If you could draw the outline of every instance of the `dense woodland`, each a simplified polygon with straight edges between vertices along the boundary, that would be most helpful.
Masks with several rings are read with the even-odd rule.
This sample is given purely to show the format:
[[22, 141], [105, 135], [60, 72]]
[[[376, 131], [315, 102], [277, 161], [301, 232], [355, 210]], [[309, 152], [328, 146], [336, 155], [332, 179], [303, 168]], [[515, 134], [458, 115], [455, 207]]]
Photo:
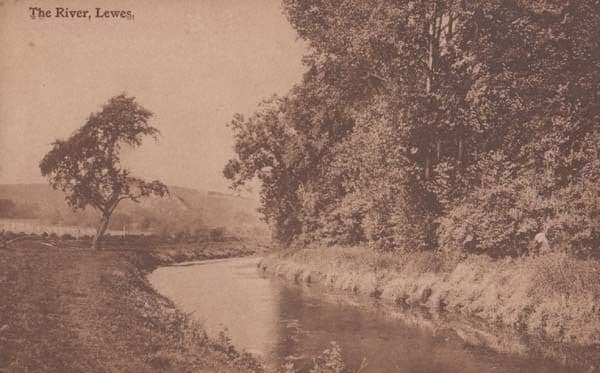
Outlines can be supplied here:
[[434, 250], [456, 253], [485, 253], [495, 256], [562, 250], [586, 257], [600, 252], [600, 2], [590, 0], [502, 1], [284, 0], [284, 12], [300, 37], [308, 43], [310, 52], [304, 58], [307, 69], [301, 82], [286, 95], [265, 100], [251, 117], [235, 116], [230, 125], [235, 133], [235, 156], [223, 170], [236, 188], [257, 177], [262, 184], [262, 212], [281, 243], [368, 244], [376, 249], [397, 251]]

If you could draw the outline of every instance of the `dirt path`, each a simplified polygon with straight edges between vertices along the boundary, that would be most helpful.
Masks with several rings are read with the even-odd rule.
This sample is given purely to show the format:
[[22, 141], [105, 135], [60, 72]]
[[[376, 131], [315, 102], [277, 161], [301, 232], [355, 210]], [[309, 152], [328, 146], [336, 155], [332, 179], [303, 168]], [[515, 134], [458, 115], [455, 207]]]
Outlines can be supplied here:
[[122, 253], [64, 249], [58, 250], [20, 249], [16, 250], [0, 250], [0, 372], [117, 372], [202, 371], [240, 371], [230, 367], [227, 358], [205, 346], [195, 346], [191, 349], [185, 343], [181, 316], [168, 301], [154, 293], [141, 274]]

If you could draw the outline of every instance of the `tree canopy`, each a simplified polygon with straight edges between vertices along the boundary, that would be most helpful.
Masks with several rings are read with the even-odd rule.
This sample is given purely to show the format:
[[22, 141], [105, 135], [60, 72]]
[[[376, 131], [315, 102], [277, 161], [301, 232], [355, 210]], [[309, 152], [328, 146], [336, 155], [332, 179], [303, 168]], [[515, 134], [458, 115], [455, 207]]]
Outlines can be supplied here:
[[272, 99], [249, 118], [236, 117], [232, 126], [236, 136], [236, 158], [229, 163], [226, 174], [236, 187], [257, 176], [262, 182], [263, 213], [273, 225], [275, 236], [286, 242], [368, 243], [383, 250], [431, 249], [485, 252], [496, 255], [513, 255], [532, 250], [535, 235], [546, 234], [553, 248], [566, 248], [581, 253], [597, 252], [600, 235], [599, 165], [600, 115], [600, 4], [595, 1], [481, 1], [433, 0], [426, 1], [284, 0], [284, 11], [293, 26], [310, 47], [304, 77], [286, 96]]
[[164, 184], [156, 180], [149, 182], [132, 176], [130, 171], [121, 164], [120, 155], [123, 146], [136, 147], [140, 146], [144, 137], [150, 136], [157, 140], [159, 131], [147, 123], [153, 114], [138, 104], [134, 98], [122, 94], [112, 98], [103, 107], [101, 111], [91, 114], [84, 125], [66, 140], [57, 140], [52, 144], [52, 148], [44, 157], [40, 163], [41, 174], [47, 176], [52, 187], [65, 192], [68, 204], [77, 210], [90, 206], [101, 212], [101, 219], [93, 245], [98, 248], [101, 238], [107, 229], [110, 217], [120, 201], [128, 199], [137, 202], [143, 197], [152, 195], [163, 196], [169, 191]]

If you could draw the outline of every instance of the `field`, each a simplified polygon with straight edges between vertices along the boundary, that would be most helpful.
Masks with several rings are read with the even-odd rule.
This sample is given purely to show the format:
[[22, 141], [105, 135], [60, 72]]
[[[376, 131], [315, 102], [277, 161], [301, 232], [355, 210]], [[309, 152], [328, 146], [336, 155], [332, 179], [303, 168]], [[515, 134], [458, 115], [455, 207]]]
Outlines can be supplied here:
[[179, 312], [170, 301], [155, 292], [145, 278], [145, 273], [160, 265], [183, 259], [206, 259], [227, 256], [240, 256], [252, 253], [252, 249], [228, 243], [207, 244], [181, 250], [173, 249], [157, 249], [149, 251], [119, 250], [93, 251], [75, 248], [41, 249], [23, 241], [18, 247], [0, 251], [0, 372], [100, 372], [111, 371], [134, 372], [191, 371], [224, 372], [243, 372], [259, 366], [252, 358], [237, 352], [225, 342], [208, 340], [200, 325], [195, 325], [187, 316]]
[[[259, 202], [249, 199], [208, 191], [202, 191], [171, 186], [169, 195], [162, 198], [153, 197], [144, 199], [139, 203], [124, 201], [117, 207], [111, 218], [108, 232], [115, 235], [128, 234], [195, 234], [209, 231], [216, 228], [224, 229], [241, 237], [268, 236], [266, 226], [259, 218], [257, 210]], [[54, 190], [47, 184], [24, 184], [4, 185], [0, 184], [0, 230], [40, 234], [44, 233], [69, 234], [76, 237], [94, 234], [100, 218], [99, 212], [89, 207], [83, 210], [74, 210], [65, 203], [65, 194]]]

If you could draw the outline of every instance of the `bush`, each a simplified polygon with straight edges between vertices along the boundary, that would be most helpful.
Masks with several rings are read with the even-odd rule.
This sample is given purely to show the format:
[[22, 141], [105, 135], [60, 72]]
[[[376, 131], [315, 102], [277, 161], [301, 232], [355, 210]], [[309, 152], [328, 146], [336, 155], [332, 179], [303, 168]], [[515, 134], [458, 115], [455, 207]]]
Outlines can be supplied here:
[[91, 242], [93, 238], [93, 236], [89, 235], [85, 234], [87, 235], [82, 235], [80, 238], [80, 240], [87, 242]]
[[567, 296], [573, 296], [591, 294], [596, 298], [600, 298], [600, 289], [597, 284], [600, 284], [600, 262], [593, 260], [580, 260], [572, 257], [565, 253], [552, 253], [537, 257], [531, 262], [535, 264], [531, 268], [534, 274], [534, 279], [536, 292], [542, 296], [546, 297], [556, 294], [563, 294]]
[[226, 228], [224, 227], [218, 227], [211, 229], [209, 232], [209, 236], [212, 241], [223, 241], [225, 238], [226, 232]]
[[492, 256], [518, 255], [550, 250], [561, 250], [584, 256], [598, 256], [600, 239], [600, 184], [597, 177], [593, 175], [573, 179], [563, 185], [556, 184], [557, 177], [553, 173], [517, 172], [515, 167], [501, 155], [495, 153], [479, 166], [485, 170], [480, 184], [465, 199], [454, 205], [446, 215], [438, 219], [439, 225], [438, 229], [440, 248], [446, 252], [458, 251], [488, 254]]
[[62, 241], [63, 240], [75, 240], [75, 237], [73, 235], [66, 233], [61, 236]]
[[19, 236], [14, 232], [10, 231], [6, 231], [5, 233], [4, 231], [4, 238], [7, 240], [11, 240]]

